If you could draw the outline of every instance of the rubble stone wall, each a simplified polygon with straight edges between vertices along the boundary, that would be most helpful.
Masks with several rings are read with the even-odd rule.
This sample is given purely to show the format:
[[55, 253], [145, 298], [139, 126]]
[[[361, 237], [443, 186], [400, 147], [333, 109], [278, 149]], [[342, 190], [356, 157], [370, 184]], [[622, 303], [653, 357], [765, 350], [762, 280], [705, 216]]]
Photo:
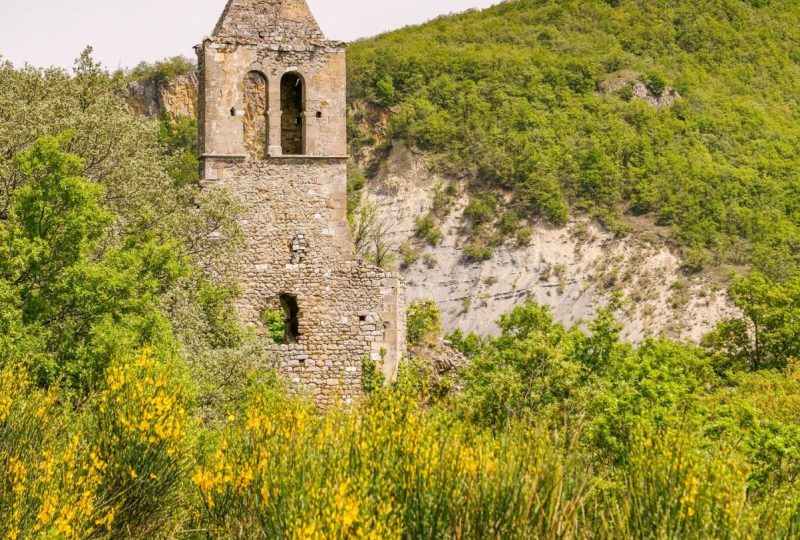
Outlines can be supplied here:
[[239, 195], [246, 208], [241, 224], [247, 241], [238, 264], [242, 294], [236, 305], [241, 321], [262, 331], [262, 313], [281, 309], [279, 297], [284, 294], [296, 297], [299, 308], [299, 340], [294, 344], [275, 345], [274, 349], [282, 358], [279, 368], [293, 381], [313, 393], [321, 405], [356, 399], [361, 395], [361, 366], [364, 359], [384, 360], [383, 367], [388, 376], [393, 376], [403, 352], [405, 336], [403, 287], [398, 276], [375, 267], [355, 257], [353, 241], [346, 220], [346, 160], [341, 158], [287, 157], [260, 161], [216, 162], [212, 165], [218, 173], [218, 180], [205, 184], [210, 188], [229, 188]]
[[[242, 294], [236, 305], [241, 321], [263, 332], [263, 314], [283, 313], [289, 329], [287, 344], [274, 344], [281, 370], [297, 385], [312, 393], [322, 406], [355, 400], [362, 395], [362, 364], [365, 359], [380, 361], [388, 378], [394, 376], [405, 351], [405, 291], [399, 277], [358, 259], [347, 219], [346, 65], [344, 44], [325, 40], [304, 0], [230, 0], [213, 35], [197, 47], [199, 74], [199, 132], [202, 184], [207, 189], [226, 188], [238, 195], [246, 209], [240, 223], [247, 240], [238, 265]], [[295, 100], [281, 100], [281, 80], [288, 74], [302, 89], [300, 111]], [[288, 126], [303, 126], [286, 139], [293, 148], [285, 152], [281, 138]], [[295, 143], [302, 136], [302, 146]]]

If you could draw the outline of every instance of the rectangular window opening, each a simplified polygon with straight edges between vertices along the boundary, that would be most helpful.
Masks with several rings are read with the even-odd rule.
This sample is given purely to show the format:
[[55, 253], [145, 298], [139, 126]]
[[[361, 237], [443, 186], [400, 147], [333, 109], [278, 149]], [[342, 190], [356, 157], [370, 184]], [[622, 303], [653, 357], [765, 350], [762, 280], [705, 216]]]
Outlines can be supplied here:
[[285, 343], [297, 343], [301, 336], [299, 329], [299, 325], [300, 313], [297, 298], [296, 296], [287, 294], [281, 294], [280, 299], [281, 305], [284, 312], [285, 322]]

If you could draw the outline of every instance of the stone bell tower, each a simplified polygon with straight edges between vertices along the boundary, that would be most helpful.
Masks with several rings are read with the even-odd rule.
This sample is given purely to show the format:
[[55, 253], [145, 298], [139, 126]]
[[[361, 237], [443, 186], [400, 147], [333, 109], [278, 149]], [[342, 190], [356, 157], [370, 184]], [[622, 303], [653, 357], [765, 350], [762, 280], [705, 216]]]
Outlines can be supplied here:
[[[358, 398], [362, 392], [361, 368], [364, 359], [383, 360], [384, 373], [391, 379], [405, 351], [405, 291], [397, 277], [358, 259], [346, 217], [347, 142], [346, 137], [346, 45], [325, 38], [304, 0], [230, 0], [212, 35], [197, 47], [200, 74], [199, 131], [202, 184], [206, 189], [226, 188], [237, 194], [247, 209], [240, 222], [247, 239], [239, 264], [239, 279], [243, 292], [236, 306], [243, 322], [266, 334], [265, 321], [270, 320], [280, 370], [296, 383], [313, 393], [321, 405]], [[282, 329], [283, 335], [275, 336], [275, 320]]]

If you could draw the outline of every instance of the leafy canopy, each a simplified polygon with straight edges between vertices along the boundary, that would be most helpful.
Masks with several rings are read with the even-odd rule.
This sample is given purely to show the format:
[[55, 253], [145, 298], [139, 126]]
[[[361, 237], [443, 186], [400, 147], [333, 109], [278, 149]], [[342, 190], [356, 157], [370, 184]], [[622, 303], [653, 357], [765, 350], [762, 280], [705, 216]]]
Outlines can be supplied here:
[[191, 268], [174, 245], [164, 245], [148, 234], [128, 238], [119, 246], [99, 249], [103, 234], [112, 222], [112, 215], [102, 207], [103, 188], [80, 175], [84, 164], [77, 156], [63, 151], [72, 137], [68, 135], [61, 138], [44, 137], [13, 160], [24, 183], [14, 193], [8, 220], [0, 225], [0, 286], [20, 313], [16, 319], [22, 333], [36, 337], [36, 345], [26, 353], [41, 383], [48, 384], [62, 378], [77, 389], [92, 387], [100, 380], [106, 367], [118, 353], [131, 347], [156, 346], [165, 353], [178, 349], [168, 319], [158, 308], [159, 297], [180, 278], [190, 275]]
[[[785, 279], [798, 269], [800, 191], [796, 188], [800, 167], [800, 109], [796, 97], [800, 92], [800, 6], [796, 1], [746, 2], [738, 0], [628, 0], [602, 1], [513, 0], [482, 11], [444, 17], [418, 27], [407, 28], [353, 44], [349, 51], [349, 97], [392, 109], [388, 139], [403, 139], [429, 152], [440, 170], [470, 179], [471, 188], [479, 194], [500, 188], [512, 192], [514, 209], [523, 218], [542, 217], [556, 224], [566, 221], [569, 212], [588, 212], [622, 233], [626, 214], [648, 215], [661, 225], [672, 226], [689, 259], [689, 267], [696, 270], [713, 261], [735, 265], [753, 263], [773, 278]], [[634, 96], [630, 86], [637, 81], [647, 86], [651, 99], [674, 88], [681, 96], [670, 106], [655, 107]]]

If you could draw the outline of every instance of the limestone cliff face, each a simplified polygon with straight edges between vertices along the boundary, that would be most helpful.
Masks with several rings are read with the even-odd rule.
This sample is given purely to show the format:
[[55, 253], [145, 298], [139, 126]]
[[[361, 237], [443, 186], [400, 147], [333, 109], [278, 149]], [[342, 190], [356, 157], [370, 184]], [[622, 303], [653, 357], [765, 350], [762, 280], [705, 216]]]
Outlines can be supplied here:
[[[496, 248], [490, 261], [466, 262], [461, 249], [466, 242], [463, 235], [464, 211], [469, 200], [460, 183], [431, 172], [425, 164], [425, 157], [396, 142], [383, 162], [376, 178], [368, 184], [368, 198], [380, 208], [379, 215], [388, 222], [398, 260], [403, 259], [399, 248], [403, 243], [414, 246], [418, 256], [402, 273], [408, 287], [409, 301], [433, 299], [441, 306], [444, 326], [448, 332], [458, 328], [484, 335], [494, 335], [498, 330], [495, 323], [501, 315], [527, 300], [549, 306], [558, 320], [568, 326], [587, 322], [619, 292], [627, 301], [618, 316], [624, 327], [623, 336], [630, 341], [639, 341], [648, 336], [663, 334], [671, 337], [697, 341], [721, 320], [735, 313], [724, 290], [705, 275], [687, 276], [681, 269], [683, 262], [679, 254], [670, 249], [668, 232], [645, 222], [634, 224], [637, 232], [619, 239], [592, 221], [576, 217], [563, 228], [534, 223], [531, 242], [521, 247], [513, 239]], [[433, 210], [436, 191], [449, 183], [459, 187], [448, 216], [440, 224], [442, 242], [432, 247], [415, 238], [415, 219]]]
[[154, 118], [158, 118], [164, 115], [173, 121], [182, 117], [197, 117], [198, 81], [197, 72], [192, 72], [163, 83], [155, 79], [150, 79], [131, 81], [128, 85], [128, 91], [127, 102], [130, 109], [134, 114]]

